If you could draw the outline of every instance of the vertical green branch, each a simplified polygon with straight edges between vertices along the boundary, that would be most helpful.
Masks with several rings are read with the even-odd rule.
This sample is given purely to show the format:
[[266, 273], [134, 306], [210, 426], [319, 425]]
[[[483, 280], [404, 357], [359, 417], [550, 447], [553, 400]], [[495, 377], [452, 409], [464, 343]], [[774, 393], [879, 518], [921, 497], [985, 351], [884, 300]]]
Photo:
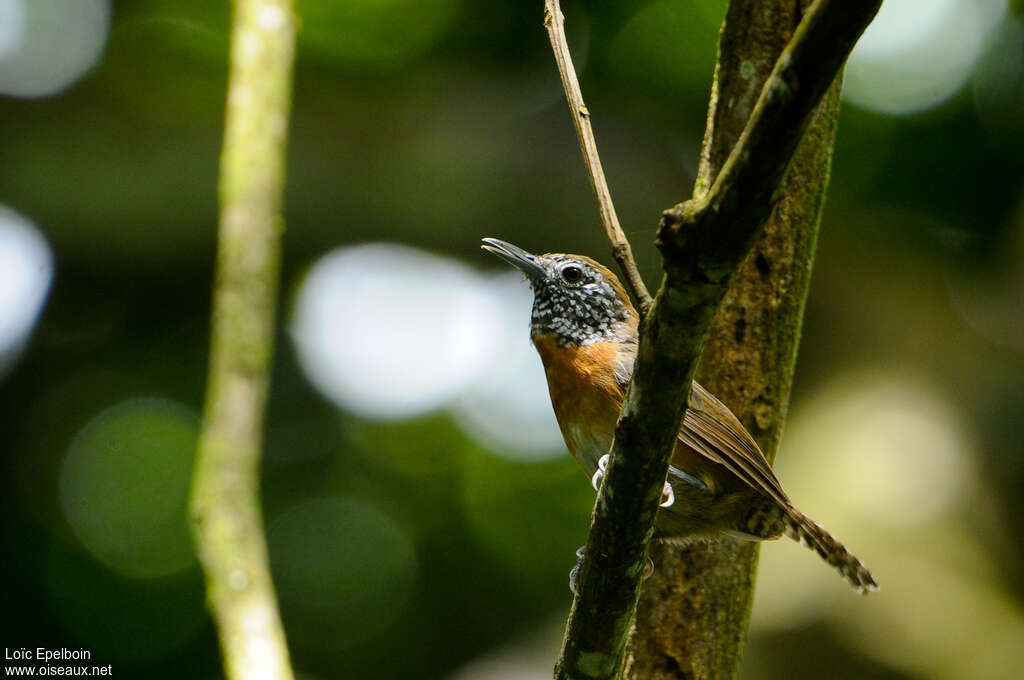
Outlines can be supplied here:
[[227, 677], [231, 680], [286, 679], [293, 677], [270, 574], [259, 502], [259, 462], [273, 342], [282, 226], [281, 210], [295, 34], [295, 21], [291, 0], [235, 0], [225, 132], [219, 187], [221, 208], [214, 292], [210, 362], [203, 428], [200, 436], [191, 500], [194, 534], [207, 585], [207, 599], [218, 630]]

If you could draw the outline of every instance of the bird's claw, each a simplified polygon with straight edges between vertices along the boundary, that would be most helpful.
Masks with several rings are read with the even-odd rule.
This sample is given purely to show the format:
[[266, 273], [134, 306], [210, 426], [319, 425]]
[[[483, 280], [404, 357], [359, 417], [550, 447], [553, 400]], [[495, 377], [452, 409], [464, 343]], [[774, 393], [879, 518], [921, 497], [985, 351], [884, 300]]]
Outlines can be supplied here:
[[[610, 454], [605, 454], [598, 460], [597, 469], [593, 474], [591, 478], [592, 487], [598, 491], [601, 482], [606, 474], [610, 458]], [[672, 506], [675, 501], [674, 491], [670, 483], [666, 481], [663, 488], [662, 499], [660, 503], [660, 507], [665, 508]]]
[[660, 507], [665, 508], [672, 506], [675, 501], [674, 491], [670, 483], [667, 480], [664, 484], [662, 495], [662, 499], [660, 503]]
[[604, 454], [597, 462], [598, 467], [591, 478], [592, 487], [596, 490], [598, 490], [601, 482], [606, 473], [608, 464], [610, 459], [610, 454]]

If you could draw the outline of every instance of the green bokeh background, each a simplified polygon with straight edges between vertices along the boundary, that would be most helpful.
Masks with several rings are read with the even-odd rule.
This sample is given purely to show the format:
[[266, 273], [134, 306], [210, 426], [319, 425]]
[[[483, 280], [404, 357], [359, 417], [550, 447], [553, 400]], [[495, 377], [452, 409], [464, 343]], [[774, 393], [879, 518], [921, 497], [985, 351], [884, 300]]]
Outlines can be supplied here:
[[[791, 564], [825, 582], [828, 606], [800, 599], [801, 584], [779, 567], [762, 578], [743, 678], [853, 678], [1004, 677], [1024, 647], [1024, 183], [1024, 86], [1021, 17], [1005, 17], [965, 88], [940, 106], [911, 116], [890, 117], [844, 106], [796, 380], [791, 423], [778, 460], [794, 499], [878, 567], [883, 593], [860, 601], [801, 548], [766, 548], [765, 570]], [[36, 100], [0, 99], [0, 202], [33, 219], [55, 251], [55, 278], [44, 310], [22, 358], [0, 381], [0, 526], [3, 647], [84, 647], [122, 678], [217, 678], [220, 671], [216, 638], [204, 609], [201, 578], [183, 537], [183, 493], [204, 387], [217, 210], [216, 182], [226, 76], [228, 4], [203, 0], [116, 1], [105, 56], [95, 70], [57, 97]], [[262, 481], [269, 542], [294, 664], [304, 678], [547, 678], [570, 600], [565, 577], [585, 534], [592, 492], [568, 458], [521, 462], [472, 441], [444, 411], [405, 422], [365, 422], [332, 407], [305, 380], [282, 330], [274, 370]], [[285, 317], [302, 272], [332, 247], [374, 240], [399, 242], [496, 270], [478, 251], [479, 238], [491, 234], [537, 249], [608, 254], [541, 24], [541, 4], [506, 0], [297, 0], [301, 20], [288, 165], [282, 306]], [[573, 49], [620, 216], [650, 282], [658, 269], [654, 235], [660, 211], [688, 195], [693, 180], [724, 1], [607, 2], [564, 2]], [[954, 462], [927, 451], [896, 464], [865, 452], [862, 467], [828, 459], [850, 433], [891, 432], [880, 425], [892, 393], [926, 433], [908, 442], [955, 440]], [[955, 488], [953, 501], [913, 522], [841, 506], [845, 488], [910, 490], [905, 511], [931, 504], [934, 483]], [[880, 396], [830, 429], [815, 428], [818, 413], [850, 394]]]

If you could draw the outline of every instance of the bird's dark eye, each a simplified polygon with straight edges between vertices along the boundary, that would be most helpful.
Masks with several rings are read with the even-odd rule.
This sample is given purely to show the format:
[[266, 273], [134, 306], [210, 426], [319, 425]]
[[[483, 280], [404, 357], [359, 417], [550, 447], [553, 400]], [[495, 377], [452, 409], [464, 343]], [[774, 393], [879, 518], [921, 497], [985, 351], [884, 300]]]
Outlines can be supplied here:
[[580, 281], [583, 277], [583, 272], [581, 268], [575, 265], [568, 265], [561, 270], [561, 275], [564, 280], [570, 283], [575, 283]]

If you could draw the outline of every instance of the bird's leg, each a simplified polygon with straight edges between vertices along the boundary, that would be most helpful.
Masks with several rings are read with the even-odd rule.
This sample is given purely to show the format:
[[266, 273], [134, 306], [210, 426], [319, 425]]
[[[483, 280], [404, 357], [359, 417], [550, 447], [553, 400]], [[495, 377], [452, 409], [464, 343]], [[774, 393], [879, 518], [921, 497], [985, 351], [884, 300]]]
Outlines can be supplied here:
[[[586, 549], [586, 546], [581, 546], [576, 552], [577, 561], [574, 567], [570, 570], [569, 579], [569, 587], [574, 594], [578, 594], [577, 585]], [[610, 454], [605, 454], [598, 460], [597, 469], [590, 480], [594, 489], [597, 490], [606, 473], [610, 458]], [[675, 501], [675, 494], [671, 485], [667, 480], [664, 485], [660, 507], [665, 508], [672, 506]], [[677, 470], [669, 468], [684, 477], [686, 482], [699, 486], [706, 490], [706, 486], [699, 480]], [[645, 568], [645, 578], [651, 574], [654, 568], [653, 562], [649, 556]]]
[[[610, 454], [604, 454], [598, 461], [598, 467], [591, 479], [591, 483], [594, 489], [598, 490], [600, 484], [607, 471], [607, 466], [610, 459]], [[675, 501], [675, 497], [673, 489], [670, 483], [666, 481], [663, 488], [662, 499], [660, 507], [666, 508], [672, 506]], [[694, 481], [699, 483], [699, 479]]]

